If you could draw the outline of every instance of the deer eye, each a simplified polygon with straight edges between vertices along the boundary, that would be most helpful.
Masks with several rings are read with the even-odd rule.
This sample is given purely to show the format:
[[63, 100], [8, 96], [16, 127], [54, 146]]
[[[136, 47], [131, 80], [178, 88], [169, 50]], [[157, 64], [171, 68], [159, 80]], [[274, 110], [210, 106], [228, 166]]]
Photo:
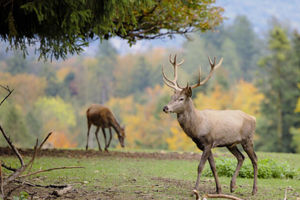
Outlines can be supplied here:
[[179, 101], [183, 101], [184, 99], [185, 98], [180, 98]]

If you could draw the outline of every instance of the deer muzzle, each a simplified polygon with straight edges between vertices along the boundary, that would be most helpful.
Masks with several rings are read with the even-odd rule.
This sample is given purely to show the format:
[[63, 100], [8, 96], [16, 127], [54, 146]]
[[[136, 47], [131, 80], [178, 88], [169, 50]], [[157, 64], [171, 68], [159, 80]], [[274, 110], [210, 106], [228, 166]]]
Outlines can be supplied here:
[[168, 106], [164, 106], [163, 109], [164, 112], [167, 113], [169, 112], [169, 110]]

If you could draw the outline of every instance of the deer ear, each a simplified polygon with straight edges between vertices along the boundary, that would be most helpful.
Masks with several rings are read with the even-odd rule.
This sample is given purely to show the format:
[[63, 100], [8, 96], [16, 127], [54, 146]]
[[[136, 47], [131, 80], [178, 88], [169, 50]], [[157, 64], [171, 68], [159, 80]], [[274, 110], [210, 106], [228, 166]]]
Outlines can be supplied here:
[[186, 96], [191, 97], [192, 97], [192, 90], [190, 86], [188, 86], [185, 88], [185, 92]]

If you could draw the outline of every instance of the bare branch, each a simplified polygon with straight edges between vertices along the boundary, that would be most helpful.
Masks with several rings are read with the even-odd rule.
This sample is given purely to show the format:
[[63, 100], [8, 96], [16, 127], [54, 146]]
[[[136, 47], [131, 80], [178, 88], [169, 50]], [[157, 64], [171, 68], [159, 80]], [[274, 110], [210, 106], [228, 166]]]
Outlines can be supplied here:
[[8, 87], [10, 86], [5, 86], [7, 87], [0, 85], [0, 87], [1, 87], [6, 90], [8, 91], [8, 93], [5, 97], [0, 103], [0, 107], [4, 101], [9, 97], [14, 90], [13, 88], [12, 90]]
[[20, 178], [22, 178], [34, 175], [40, 173], [51, 171], [55, 170], [68, 169], [80, 168], [84, 168], [85, 167], [75, 166], [70, 166], [66, 167], [63, 167], [51, 168], [43, 170], [41, 170], [28, 174], [20, 176]]
[[38, 151], [40, 151], [42, 147], [51, 135], [53, 133], [51, 132], [49, 133], [48, 134], [40, 145], [38, 149]]
[[22, 157], [18, 150], [17, 149], [12, 143], [10, 140], [10, 139], [6, 134], [0, 124], [0, 130], [2, 133], [2, 134], [9, 145], [10, 147], [16, 155], [18, 158], [21, 164], [21, 166], [24, 166], [24, 162]]
[[1, 162], [1, 166], [6, 169], [10, 171], [16, 172], [15, 171], [18, 169], [14, 168], [10, 167], [12, 166], [8, 166], [2, 161], [0, 161]]

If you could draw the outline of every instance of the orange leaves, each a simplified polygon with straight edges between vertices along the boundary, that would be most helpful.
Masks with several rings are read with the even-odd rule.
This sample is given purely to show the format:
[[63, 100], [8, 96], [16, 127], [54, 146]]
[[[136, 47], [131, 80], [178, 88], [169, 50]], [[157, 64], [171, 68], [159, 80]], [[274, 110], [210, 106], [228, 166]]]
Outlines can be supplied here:
[[52, 136], [48, 139], [48, 142], [53, 145], [54, 148], [73, 148], [77, 146], [77, 143], [74, 142], [70, 140], [70, 137], [69, 137], [65, 134], [62, 132], [53, 132]]

